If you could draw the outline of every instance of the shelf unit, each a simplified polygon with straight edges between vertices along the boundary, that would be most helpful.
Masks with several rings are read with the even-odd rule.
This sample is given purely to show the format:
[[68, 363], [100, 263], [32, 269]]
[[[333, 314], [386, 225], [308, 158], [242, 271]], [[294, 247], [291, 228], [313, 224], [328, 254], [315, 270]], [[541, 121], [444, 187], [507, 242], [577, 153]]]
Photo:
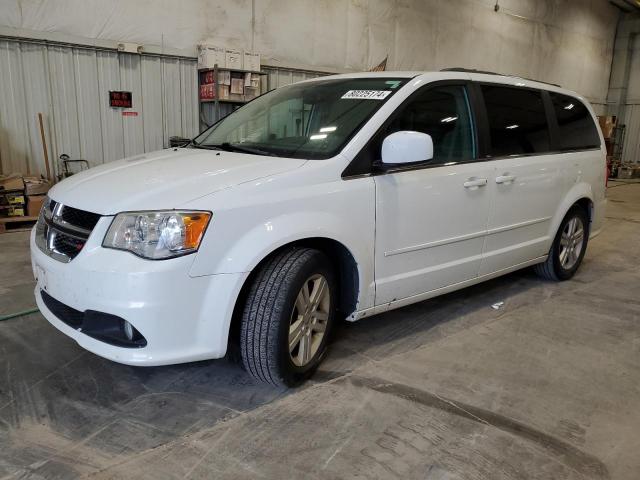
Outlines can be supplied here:
[[[218, 67], [216, 63], [213, 68], [204, 68], [198, 69], [198, 96], [199, 100], [201, 121], [206, 124], [206, 122], [202, 119], [206, 118], [203, 106], [207, 104], [213, 104], [213, 124], [221, 118], [220, 104], [241, 105], [246, 103], [261, 94], [262, 82], [258, 85], [256, 95], [247, 100], [244, 94], [233, 94], [229, 93], [230, 98], [220, 99], [220, 72], [230, 72], [230, 78], [235, 72], [244, 75], [248, 73], [262, 76], [266, 76], [268, 72]], [[206, 84], [202, 82], [203, 73], [213, 72], [214, 83], [214, 98], [210, 99], [205, 99], [201, 98], [201, 86]]]

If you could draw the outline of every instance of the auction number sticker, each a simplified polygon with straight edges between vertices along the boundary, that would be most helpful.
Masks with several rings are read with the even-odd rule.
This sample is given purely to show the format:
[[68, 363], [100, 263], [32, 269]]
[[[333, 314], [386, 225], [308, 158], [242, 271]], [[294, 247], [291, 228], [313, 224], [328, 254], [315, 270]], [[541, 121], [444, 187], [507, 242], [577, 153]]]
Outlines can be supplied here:
[[344, 94], [341, 98], [344, 99], [361, 99], [378, 100], [382, 100], [386, 98], [392, 92], [388, 90], [350, 90]]

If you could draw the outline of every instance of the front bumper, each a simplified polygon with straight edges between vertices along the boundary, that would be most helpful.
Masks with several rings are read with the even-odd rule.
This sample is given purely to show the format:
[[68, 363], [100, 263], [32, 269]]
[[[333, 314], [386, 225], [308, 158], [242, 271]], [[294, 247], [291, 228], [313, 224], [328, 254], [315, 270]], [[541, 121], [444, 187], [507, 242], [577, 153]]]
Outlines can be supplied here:
[[[236, 298], [248, 274], [244, 273], [192, 277], [188, 274], [196, 255], [189, 255], [169, 260], [157, 261], [144, 260], [126, 252], [102, 248], [100, 244], [112, 218], [102, 217], [83, 249], [70, 263], [65, 264], [48, 257], [35, 245], [35, 228], [31, 235], [30, 245], [33, 270], [40, 272], [35, 294], [38, 307], [47, 320], [59, 330], [72, 338], [82, 347], [98, 355], [117, 362], [132, 365], [156, 366], [223, 357], [226, 352], [229, 327]], [[147, 345], [141, 348], [128, 348], [116, 346], [94, 339], [64, 323], [47, 308], [40, 293], [41, 289], [60, 302], [78, 311], [95, 310], [120, 317], [131, 323], [147, 339]]]

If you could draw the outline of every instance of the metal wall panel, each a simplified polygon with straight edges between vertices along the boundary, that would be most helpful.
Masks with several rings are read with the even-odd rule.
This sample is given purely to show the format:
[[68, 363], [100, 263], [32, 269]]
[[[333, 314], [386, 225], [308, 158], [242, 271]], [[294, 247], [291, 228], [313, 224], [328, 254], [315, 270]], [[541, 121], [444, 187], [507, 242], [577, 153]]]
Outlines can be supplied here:
[[[57, 172], [59, 155], [66, 152], [70, 157], [87, 159], [92, 166], [124, 157], [168, 147], [170, 136], [194, 137], [198, 132], [197, 75], [195, 59], [128, 54], [92, 48], [48, 44], [30, 41], [0, 40], [0, 173], [46, 173], [37, 117], [38, 112], [43, 113], [51, 166]], [[122, 116], [122, 110], [108, 107], [108, 94], [110, 90], [131, 90], [133, 97], [133, 110], [138, 116]]]
[[640, 162], [640, 104], [635, 104], [631, 105], [626, 105], [624, 123], [626, 125], [625, 138], [623, 150], [622, 161], [626, 163], [635, 163]]
[[635, 34], [634, 41], [631, 52], [628, 89], [626, 98], [627, 102], [624, 111], [624, 124], [626, 125], [625, 138], [622, 157], [622, 161], [628, 163], [635, 163], [640, 162], [640, 34]]

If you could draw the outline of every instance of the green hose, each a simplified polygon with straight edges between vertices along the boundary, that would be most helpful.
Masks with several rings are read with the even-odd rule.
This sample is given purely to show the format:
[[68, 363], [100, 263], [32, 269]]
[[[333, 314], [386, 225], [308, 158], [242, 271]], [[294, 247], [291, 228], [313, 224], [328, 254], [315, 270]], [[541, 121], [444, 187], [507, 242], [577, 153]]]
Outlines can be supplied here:
[[40, 310], [37, 308], [33, 308], [33, 309], [20, 312], [18, 312], [0, 316], [0, 321], [3, 321], [11, 319], [28, 315], [34, 313], [38, 312]]

